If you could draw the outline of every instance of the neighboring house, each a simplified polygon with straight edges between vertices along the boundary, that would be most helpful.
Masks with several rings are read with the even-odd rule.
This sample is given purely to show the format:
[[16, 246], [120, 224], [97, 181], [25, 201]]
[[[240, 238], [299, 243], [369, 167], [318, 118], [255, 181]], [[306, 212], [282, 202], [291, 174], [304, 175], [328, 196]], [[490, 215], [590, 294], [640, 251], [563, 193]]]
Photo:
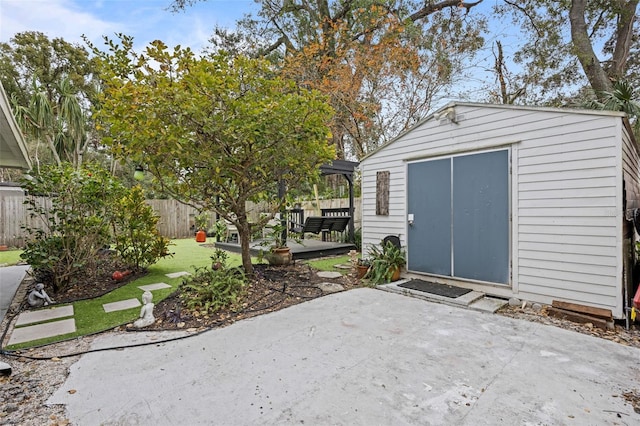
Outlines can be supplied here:
[[389, 235], [399, 236], [408, 256], [407, 274], [482, 291], [488, 294], [544, 303], [559, 300], [610, 309], [616, 318], [624, 318], [633, 293], [632, 268], [634, 233], [632, 219], [640, 201], [639, 150], [626, 116], [616, 112], [526, 107], [455, 102], [448, 105], [365, 158], [361, 163], [362, 179], [362, 227], [363, 249]]
[[0, 84], [0, 167], [13, 168], [18, 168], [26, 170], [31, 169], [31, 164], [27, 152], [25, 142], [12, 113], [7, 95], [2, 86]]

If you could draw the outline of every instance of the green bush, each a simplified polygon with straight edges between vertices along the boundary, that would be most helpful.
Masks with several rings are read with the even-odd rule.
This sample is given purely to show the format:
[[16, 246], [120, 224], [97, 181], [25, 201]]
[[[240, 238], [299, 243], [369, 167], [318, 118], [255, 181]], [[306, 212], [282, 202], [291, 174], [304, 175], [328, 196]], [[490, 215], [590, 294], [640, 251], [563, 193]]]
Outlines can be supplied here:
[[83, 275], [94, 275], [96, 270], [96, 254], [98, 250], [109, 244], [115, 197], [125, 189], [106, 171], [96, 166], [88, 165], [79, 170], [74, 169], [69, 163], [61, 166], [41, 166], [37, 172], [24, 178], [21, 183], [27, 194], [26, 204], [30, 219], [23, 227], [28, 236], [21, 258], [31, 265], [37, 280], [51, 284], [55, 292], [68, 286], [75, 276], [81, 271]]
[[181, 285], [181, 297], [185, 304], [189, 309], [193, 309], [208, 313], [213, 313], [222, 308], [233, 305], [239, 301], [244, 291], [246, 281], [244, 273], [238, 268], [225, 268], [213, 269], [205, 267], [201, 268], [197, 268], [194, 274], [186, 278]]
[[161, 257], [170, 256], [168, 249], [170, 241], [158, 233], [157, 228], [159, 217], [154, 212], [152, 207], [146, 203], [143, 189], [139, 186], [135, 186], [117, 201], [114, 218], [114, 228], [115, 250], [128, 266], [135, 270], [145, 269], [150, 265], [156, 263]]

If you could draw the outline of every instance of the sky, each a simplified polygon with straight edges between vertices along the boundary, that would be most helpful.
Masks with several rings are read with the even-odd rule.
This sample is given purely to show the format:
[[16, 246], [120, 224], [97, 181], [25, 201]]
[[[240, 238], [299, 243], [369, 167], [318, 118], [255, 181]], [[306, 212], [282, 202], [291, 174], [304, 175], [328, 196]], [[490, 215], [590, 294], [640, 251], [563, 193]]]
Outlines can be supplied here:
[[169, 9], [172, 0], [0, 0], [0, 41], [8, 42], [15, 33], [27, 31], [39, 31], [44, 33], [50, 38], [60, 37], [69, 42], [85, 45], [80, 36], [85, 35], [97, 46], [102, 46], [102, 36], [107, 36], [115, 40], [115, 33], [122, 33], [134, 37], [134, 46], [143, 47], [153, 40], [160, 39], [169, 46], [181, 45], [189, 46], [197, 52], [206, 43], [216, 25], [233, 28], [236, 20], [242, 17], [244, 13], [256, 11], [257, 7], [253, 0], [207, 0], [186, 8], [184, 12], [173, 13]]
[[[134, 37], [134, 49], [141, 50], [154, 40], [161, 40], [170, 47], [177, 45], [188, 46], [197, 53], [206, 45], [216, 25], [233, 29], [237, 20], [247, 13], [256, 13], [260, 7], [252, 0], [206, 0], [187, 7], [184, 11], [175, 13], [170, 11], [171, 0], [0, 0], [0, 42], [8, 42], [15, 33], [27, 31], [41, 31], [50, 38], [61, 37], [66, 41], [86, 46], [82, 38], [83, 33], [98, 48], [104, 47], [103, 35], [116, 40], [115, 33], [123, 33]], [[483, 91], [483, 84], [493, 76], [489, 70], [493, 64], [492, 45], [497, 38], [502, 41], [506, 53], [518, 44], [518, 38], [509, 22], [491, 20], [490, 34], [486, 38], [486, 48], [480, 52], [475, 65], [476, 77], [465, 81], [466, 92]], [[489, 14], [491, 7], [501, 0], [485, 0], [470, 12]], [[448, 96], [437, 103], [447, 102]]]

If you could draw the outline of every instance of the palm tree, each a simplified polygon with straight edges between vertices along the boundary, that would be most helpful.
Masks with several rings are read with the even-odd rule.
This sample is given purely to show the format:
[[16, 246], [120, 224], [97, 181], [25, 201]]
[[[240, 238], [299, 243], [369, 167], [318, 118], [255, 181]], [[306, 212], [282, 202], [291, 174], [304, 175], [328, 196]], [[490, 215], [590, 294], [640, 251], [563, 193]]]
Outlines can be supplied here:
[[13, 104], [17, 121], [25, 134], [29, 135], [38, 141], [45, 141], [55, 161], [59, 166], [64, 161], [68, 161], [78, 168], [82, 165], [82, 157], [87, 148], [88, 142], [85, 130], [86, 118], [77, 96], [69, 79], [64, 77], [56, 86], [58, 98], [53, 100], [44, 88], [35, 86], [28, 106], [18, 105], [16, 99], [12, 97]]
[[625, 112], [628, 116], [637, 140], [640, 136], [640, 103], [638, 94], [630, 83], [620, 80], [614, 83], [612, 92], [602, 92], [599, 97], [599, 100], [595, 100], [588, 103], [587, 107], [594, 109]]

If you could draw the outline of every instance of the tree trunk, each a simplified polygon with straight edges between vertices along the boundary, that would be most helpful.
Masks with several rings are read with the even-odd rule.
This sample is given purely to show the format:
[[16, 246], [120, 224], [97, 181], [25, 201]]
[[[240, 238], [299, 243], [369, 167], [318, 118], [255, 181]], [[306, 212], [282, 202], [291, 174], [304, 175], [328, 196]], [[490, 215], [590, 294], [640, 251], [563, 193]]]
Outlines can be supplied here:
[[619, 20], [615, 42], [615, 46], [612, 61], [612, 66], [609, 74], [613, 79], [618, 80], [623, 79], [627, 66], [627, 62], [633, 37], [633, 26], [636, 14], [636, 10], [640, 0], [630, 0], [626, 2], [620, 1], [620, 5]]
[[253, 276], [253, 268], [251, 259], [250, 248], [250, 239], [251, 231], [246, 215], [246, 214], [239, 218], [236, 224], [238, 232], [241, 248], [242, 263], [246, 276]]
[[592, 88], [599, 98], [603, 92], [610, 92], [613, 87], [609, 77], [594, 52], [587, 30], [587, 25], [585, 21], [585, 14], [586, 0], [572, 0], [569, 16], [571, 25], [571, 35], [576, 55], [589, 81]]

